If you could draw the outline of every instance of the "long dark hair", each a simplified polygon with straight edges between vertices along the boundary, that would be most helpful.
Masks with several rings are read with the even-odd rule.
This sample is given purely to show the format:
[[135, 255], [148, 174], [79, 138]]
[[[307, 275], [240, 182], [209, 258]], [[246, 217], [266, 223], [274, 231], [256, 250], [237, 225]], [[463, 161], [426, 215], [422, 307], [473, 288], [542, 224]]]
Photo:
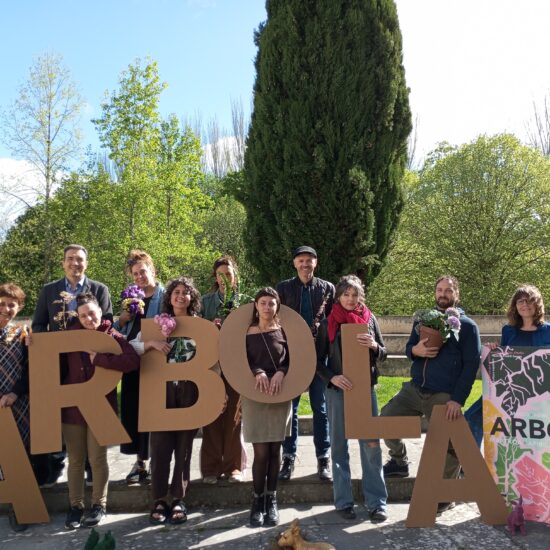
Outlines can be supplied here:
[[278, 313], [280, 309], [281, 303], [279, 295], [276, 290], [271, 287], [265, 287], [258, 291], [254, 298], [254, 308], [252, 317], [251, 326], [258, 325], [259, 321], [259, 316], [258, 311], [256, 305], [260, 298], [265, 297], [270, 297], [275, 299], [277, 303], [277, 307], [276, 314], [273, 320], [279, 321]]
[[169, 281], [165, 289], [162, 307], [163, 312], [174, 315], [173, 307], [171, 304], [171, 294], [179, 285], [183, 286], [190, 294], [190, 303], [188, 307], [188, 313], [191, 317], [197, 315], [201, 309], [201, 295], [194, 285], [193, 278], [182, 276], [179, 278]]

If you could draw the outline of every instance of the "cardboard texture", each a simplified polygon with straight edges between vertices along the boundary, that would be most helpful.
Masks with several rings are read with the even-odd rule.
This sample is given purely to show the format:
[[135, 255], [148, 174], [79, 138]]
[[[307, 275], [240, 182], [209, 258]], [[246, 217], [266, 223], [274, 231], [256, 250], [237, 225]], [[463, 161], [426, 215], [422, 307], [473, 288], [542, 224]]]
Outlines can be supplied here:
[[346, 439], [373, 439], [384, 438], [388, 439], [403, 438], [419, 438], [421, 434], [421, 423], [419, 417], [372, 417], [370, 358], [369, 348], [360, 345], [356, 338], [357, 334], [366, 332], [365, 325], [357, 324], [345, 324], [341, 327], [343, 374], [353, 383], [353, 389], [344, 393], [344, 410]]
[[283, 379], [281, 392], [276, 395], [268, 395], [255, 389], [255, 379], [248, 365], [246, 349], [246, 335], [252, 319], [254, 304], [250, 303], [240, 307], [229, 315], [223, 324], [220, 334], [220, 362], [224, 375], [232, 387], [240, 394], [254, 401], [268, 403], [278, 403], [288, 401], [298, 396], [309, 387], [316, 370], [316, 355], [314, 343], [310, 329], [300, 315], [289, 307], [282, 305], [279, 313], [280, 323], [286, 334], [290, 361], [289, 368], [287, 374]]
[[97, 367], [92, 378], [85, 383], [61, 385], [60, 378], [59, 353], [86, 351], [120, 354], [122, 350], [113, 338], [103, 333], [90, 330], [73, 330], [58, 332], [33, 334], [32, 342], [29, 348], [29, 364], [30, 394], [31, 452], [35, 454], [60, 451], [62, 447], [61, 424], [61, 411], [63, 407], [77, 406], [100, 445], [113, 445], [130, 441], [129, 437], [105, 396], [116, 388], [122, 376], [122, 372]]
[[[214, 421], [223, 411], [226, 397], [224, 384], [220, 376], [212, 368], [218, 363], [218, 346], [219, 330], [212, 322], [196, 317], [176, 317], [177, 326], [171, 337], [185, 336], [196, 341], [196, 353], [192, 360], [182, 363], [168, 363], [165, 355], [157, 350], [148, 351], [141, 357], [139, 414], [138, 419], [139, 432], [188, 430], [201, 427]], [[198, 388], [198, 400], [192, 407], [166, 409], [166, 382], [184, 380], [194, 382]], [[143, 341], [152, 340], [166, 340], [157, 324], [151, 319], [143, 319], [141, 327]]]
[[[447, 421], [445, 417], [446, 405], [438, 405], [433, 408], [428, 432], [425, 440], [406, 523], [406, 527], [434, 527], [438, 503], [458, 501], [465, 502], [476, 502], [479, 508], [482, 521], [490, 525], [505, 524], [508, 513], [504, 499], [500, 494], [481, 455], [468, 425], [463, 416], [454, 421]], [[443, 479], [444, 465], [450, 439], [464, 472], [464, 479]]]
[[9, 503], [13, 505], [18, 523], [24, 524], [49, 522], [49, 516], [30, 464], [26, 451], [20, 437], [11, 408], [0, 408], [0, 432], [2, 436], [2, 445], [0, 445], [0, 466], [4, 479], [0, 481], [0, 503]]

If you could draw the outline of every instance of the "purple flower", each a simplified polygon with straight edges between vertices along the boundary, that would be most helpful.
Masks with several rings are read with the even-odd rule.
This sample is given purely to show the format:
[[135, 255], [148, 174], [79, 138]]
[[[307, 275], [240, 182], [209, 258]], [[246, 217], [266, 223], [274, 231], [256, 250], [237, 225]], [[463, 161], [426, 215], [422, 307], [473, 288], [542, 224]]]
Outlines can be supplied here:
[[142, 300], [145, 296], [144, 292], [135, 284], [130, 284], [122, 291], [121, 295], [121, 299], [135, 299]]
[[450, 307], [446, 309], [445, 314], [448, 316], [453, 316], [459, 318], [460, 316], [460, 314], [459, 310], [453, 307]]
[[452, 330], [457, 330], [459, 329], [461, 324], [459, 318], [455, 316], [450, 315], [447, 319], [447, 323]]
[[162, 333], [164, 337], [169, 337], [176, 327], [176, 323], [175, 319], [166, 313], [159, 314], [154, 317], [154, 322], [158, 324]]

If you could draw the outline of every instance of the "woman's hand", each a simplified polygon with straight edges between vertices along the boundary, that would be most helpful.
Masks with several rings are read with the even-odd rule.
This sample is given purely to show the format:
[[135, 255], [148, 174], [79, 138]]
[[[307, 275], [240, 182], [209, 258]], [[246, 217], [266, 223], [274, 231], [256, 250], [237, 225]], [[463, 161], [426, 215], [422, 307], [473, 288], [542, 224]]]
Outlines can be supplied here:
[[273, 377], [271, 378], [269, 386], [269, 395], [275, 395], [279, 393], [281, 389], [282, 385], [282, 381], [284, 377], [284, 373], [281, 371], [277, 371]]
[[11, 392], [6, 394], [5, 394], [0, 397], [0, 408], [2, 408], [11, 407], [15, 402], [18, 398], [18, 397], [15, 393]]
[[90, 360], [91, 363], [93, 364], [95, 357], [97, 354], [97, 352], [89, 351], [88, 352]]
[[371, 349], [376, 352], [378, 348], [378, 344], [373, 336], [367, 333], [361, 333], [356, 335], [356, 337], [360, 345], [365, 346]]
[[353, 386], [350, 380], [348, 379], [343, 375], [334, 375], [330, 380], [331, 383], [335, 386], [345, 391], [350, 391], [353, 387]]
[[256, 373], [255, 380], [256, 378], [255, 389], [260, 391], [262, 393], [268, 393], [269, 391], [270, 383], [269, 385], [269, 380], [266, 374], [262, 372], [257, 374]]
[[166, 355], [169, 353], [172, 348], [171, 344], [165, 341], [156, 341], [153, 340], [144, 342], [144, 350], [147, 351], [154, 349]]
[[120, 328], [122, 328], [129, 322], [133, 319], [133, 316], [129, 311], [126, 310], [122, 311], [119, 317], [118, 321]]
[[486, 346], [492, 351], [499, 347], [499, 344], [495, 342], [492, 342], [484, 344]]

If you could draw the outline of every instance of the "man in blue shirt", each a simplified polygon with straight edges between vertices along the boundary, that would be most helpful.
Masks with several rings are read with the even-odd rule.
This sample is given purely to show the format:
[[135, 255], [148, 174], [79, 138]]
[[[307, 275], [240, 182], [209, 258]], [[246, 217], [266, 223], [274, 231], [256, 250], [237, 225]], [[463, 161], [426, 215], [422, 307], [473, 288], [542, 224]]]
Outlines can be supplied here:
[[[112, 305], [109, 291], [106, 285], [89, 279], [85, 275], [88, 263], [88, 256], [87, 251], [83, 246], [76, 244], [71, 244], [65, 247], [62, 264], [65, 276], [58, 280], [44, 285], [40, 293], [34, 313], [32, 325], [33, 332], [52, 332], [66, 329], [76, 317], [76, 296], [82, 293], [91, 292], [97, 299], [103, 313], [103, 318], [112, 320]], [[45, 487], [53, 486], [63, 471], [65, 452], [33, 455], [32, 460], [37, 480], [40, 486]]]
[[[310, 246], [301, 246], [293, 251], [293, 264], [297, 273], [296, 277], [278, 283], [276, 288], [278, 292], [282, 303], [298, 312], [303, 318], [311, 329], [314, 338], [320, 322], [331, 310], [335, 291], [334, 286], [329, 282], [314, 276], [314, 271], [317, 265], [317, 252]], [[328, 421], [326, 409], [325, 384], [316, 374], [309, 388], [310, 402], [313, 414], [313, 421], [314, 441], [318, 463], [318, 475], [321, 480], [331, 480], [329, 460], [330, 439], [328, 429]], [[283, 444], [283, 461], [279, 475], [280, 480], [289, 480], [293, 471], [297, 447], [298, 431], [298, 421], [297, 412], [300, 396], [293, 400], [292, 423], [292, 434], [286, 438]]]

